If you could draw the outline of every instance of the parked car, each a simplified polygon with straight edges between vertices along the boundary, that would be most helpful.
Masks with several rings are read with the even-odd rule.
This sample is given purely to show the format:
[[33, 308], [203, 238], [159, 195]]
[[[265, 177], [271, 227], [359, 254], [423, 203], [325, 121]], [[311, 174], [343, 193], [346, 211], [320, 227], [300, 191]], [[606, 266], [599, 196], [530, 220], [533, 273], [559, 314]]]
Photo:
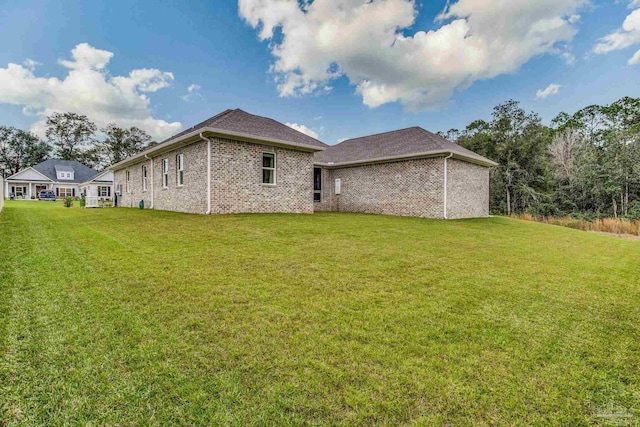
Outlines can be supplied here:
[[42, 190], [39, 194], [39, 200], [50, 201], [54, 201], [56, 200], [56, 196], [54, 191], [48, 190]]

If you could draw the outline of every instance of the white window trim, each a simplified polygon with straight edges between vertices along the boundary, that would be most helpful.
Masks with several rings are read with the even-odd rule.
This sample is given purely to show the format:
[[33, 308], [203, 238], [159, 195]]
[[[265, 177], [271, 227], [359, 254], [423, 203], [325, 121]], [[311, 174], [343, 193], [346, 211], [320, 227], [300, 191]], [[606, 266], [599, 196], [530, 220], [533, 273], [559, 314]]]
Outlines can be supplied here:
[[[67, 187], [58, 187], [58, 191], [59, 197], [64, 198], [69, 197], [73, 197], [73, 188]], [[63, 196], [63, 190], [65, 194]]]
[[[176, 156], [176, 185], [181, 188], [184, 184], [184, 154], [180, 154]], [[182, 183], [180, 177], [181, 177], [180, 173], [182, 172]]]
[[130, 171], [128, 169], [125, 174], [126, 189], [126, 193], [131, 193], [130, 175]]
[[168, 184], [169, 164], [169, 159], [162, 159], [162, 188], [168, 188]]
[[142, 191], [146, 193], [148, 185], [147, 180], [148, 180], [147, 167], [146, 165], [142, 165]]
[[[322, 203], [323, 196], [322, 195], [322, 189], [323, 173], [323, 169], [321, 168], [315, 168], [314, 166], [314, 188], [313, 190], [314, 194], [313, 199], [314, 203]], [[319, 169], [320, 171], [320, 190], [315, 190], [315, 169]], [[319, 194], [320, 195], [319, 200], [315, 200], [315, 194]]]
[[[97, 186], [97, 189], [98, 197], [109, 197], [109, 191], [108, 186]], [[104, 190], [104, 195], [102, 194], [101, 189]]]
[[[277, 156], [275, 152], [262, 152], [260, 162], [261, 160], [261, 179], [262, 185], [267, 186], [277, 186]], [[273, 170], [273, 183], [266, 183], [263, 181], [264, 177], [263, 170]], [[273, 155], [273, 168], [264, 167], [264, 155], [267, 154]]]

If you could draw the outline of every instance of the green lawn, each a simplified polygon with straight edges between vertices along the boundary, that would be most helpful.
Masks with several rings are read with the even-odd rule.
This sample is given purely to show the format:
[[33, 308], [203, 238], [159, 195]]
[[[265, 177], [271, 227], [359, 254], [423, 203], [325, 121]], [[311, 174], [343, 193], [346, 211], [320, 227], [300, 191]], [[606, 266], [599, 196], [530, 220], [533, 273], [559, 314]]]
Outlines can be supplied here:
[[8, 202], [0, 218], [0, 425], [346, 425], [603, 425], [607, 419], [596, 417], [600, 408], [633, 414], [636, 423], [640, 417], [640, 243], [543, 224], [502, 218], [444, 221], [352, 214], [204, 216], [131, 209], [86, 210], [42, 202]]

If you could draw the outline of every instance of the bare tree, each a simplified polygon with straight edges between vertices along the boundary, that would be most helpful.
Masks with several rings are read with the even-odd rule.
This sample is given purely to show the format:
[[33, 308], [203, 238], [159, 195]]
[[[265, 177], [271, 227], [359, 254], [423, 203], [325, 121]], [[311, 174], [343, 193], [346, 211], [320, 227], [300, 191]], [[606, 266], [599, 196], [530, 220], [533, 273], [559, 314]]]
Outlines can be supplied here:
[[557, 179], [568, 181], [571, 176], [571, 172], [575, 163], [576, 153], [576, 149], [581, 140], [578, 132], [572, 128], [568, 128], [555, 135], [549, 148], [549, 153], [551, 157], [551, 162]]

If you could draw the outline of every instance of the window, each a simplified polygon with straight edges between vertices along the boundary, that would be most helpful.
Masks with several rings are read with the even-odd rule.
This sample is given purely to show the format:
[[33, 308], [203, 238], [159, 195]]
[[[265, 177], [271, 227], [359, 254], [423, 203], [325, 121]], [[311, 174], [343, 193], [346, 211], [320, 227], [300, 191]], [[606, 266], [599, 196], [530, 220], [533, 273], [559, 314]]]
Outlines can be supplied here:
[[73, 197], [74, 195], [73, 189], [71, 188], [60, 187], [59, 190], [59, 197], [64, 198], [69, 197]]
[[98, 186], [98, 196], [101, 197], [109, 197], [111, 196], [110, 191], [110, 187], [108, 186]]
[[322, 169], [320, 168], [314, 168], [314, 202], [321, 202], [322, 178]]
[[26, 187], [20, 186], [15, 186], [14, 189], [14, 196], [17, 197], [23, 197], [25, 196], [27, 192]]
[[162, 168], [163, 178], [162, 183], [163, 181], [163, 187], [166, 188], [168, 187], [169, 166], [169, 160], [167, 159], [163, 159], [162, 162]]
[[148, 181], [147, 172], [147, 167], [148, 166], [144, 165], [142, 167], [142, 187], [143, 191], [147, 191], [147, 179]]
[[184, 182], [184, 156], [185, 155], [181, 154], [176, 156], [177, 181], [177, 186], [182, 186]]
[[268, 153], [264, 152], [266, 153], [262, 153], [262, 183], [265, 184], [272, 184], [272, 185], [276, 183], [276, 159], [275, 153]]
[[131, 193], [130, 175], [130, 171], [128, 169], [126, 172], [126, 191], [127, 193]]
[[72, 180], [73, 178], [73, 172], [58, 172], [57, 175], [59, 180]]

